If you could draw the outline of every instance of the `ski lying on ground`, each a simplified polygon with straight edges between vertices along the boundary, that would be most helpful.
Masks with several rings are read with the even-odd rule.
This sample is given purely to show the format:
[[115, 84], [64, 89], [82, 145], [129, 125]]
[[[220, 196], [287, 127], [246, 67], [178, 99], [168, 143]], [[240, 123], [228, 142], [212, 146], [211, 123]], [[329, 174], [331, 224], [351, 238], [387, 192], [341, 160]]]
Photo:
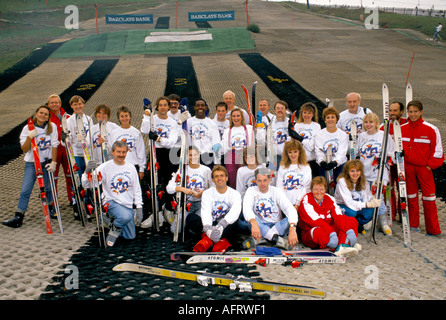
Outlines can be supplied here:
[[261, 251], [254, 252], [256, 251], [247, 251], [227, 252], [223, 253], [219, 252], [176, 252], [171, 254], [170, 257], [171, 260], [174, 261], [182, 260], [187, 261], [190, 257], [200, 255], [214, 255], [227, 256], [258, 255], [262, 255], [275, 256], [279, 255], [290, 256], [296, 255], [303, 256], [314, 256], [335, 257], [336, 255], [332, 252], [328, 250], [323, 249], [315, 250], [302, 250], [296, 251], [298, 250], [288, 251], [282, 251], [278, 249], [278, 252], [274, 252], [273, 254], [268, 254]]
[[325, 292], [316, 288], [312, 287], [274, 282], [265, 281], [249, 278], [243, 276], [225, 275], [202, 272], [196, 272], [174, 269], [157, 267], [131, 263], [124, 263], [116, 265], [113, 269], [113, 271], [127, 271], [136, 272], [172, 278], [194, 281], [198, 282], [202, 286], [216, 285], [227, 286], [232, 290], [238, 289], [241, 292], [252, 292], [252, 290], [269, 291], [317, 297], [325, 297]]
[[346, 259], [345, 257], [331, 256], [310, 256], [300, 255], [278, 256], [256, 255], [196, 255], [190, 257], [186, 262], [187, 264], [202, 263], [216, 263], [239, 264], [258, 264], [262, 265], [275, 264], [287, 264], [294, 261], [313, 264], [338, 263], [345, 263]]
[[[34, 159], [34, 163], [36, 172], [36, 177], [38, 182], [41, 202], [44, 214], [46, 229], [47, 234], [51, 234], [53, 233], [50, 220], [49, 209], [47, 197], [44, 184], [43, 171], [40, 160], [38, 146], [37, 148], [36, 138], [31, 138], [31, 147]], [[32, 118], [28, 118], [28, 127], [29, 131], [35, 130], [35, 126]]]

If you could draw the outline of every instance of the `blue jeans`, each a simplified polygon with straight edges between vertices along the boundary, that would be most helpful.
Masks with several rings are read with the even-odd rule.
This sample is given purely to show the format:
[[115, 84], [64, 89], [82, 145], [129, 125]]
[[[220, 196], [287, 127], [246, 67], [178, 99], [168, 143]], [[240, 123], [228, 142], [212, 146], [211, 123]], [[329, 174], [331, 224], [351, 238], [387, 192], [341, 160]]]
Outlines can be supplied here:
[[85, 161], [83, 156], [75, 156], [75, 161], [78, 167], [79, 168], [78, 173], [80, 180], [82, 179], [82, 175], [86, 168], [86, 166]]
[[256, 216], [256, 220], [258, 224], [261, 234], [262, 237], [265, 238], [269, 231], [274, 227], [277, 229], [279, 236], [283, 236], [287, 234], [289, 229], [288, 219], [285, 217], [281, 220], [275, 223], [267, 223], [261, 222]]
[[345, 215], [348, 216], [356, 218], [359, 224], [363, 225], [367, 223], [372, 220], [374, 209], [375, 208], [364, 208], [358, 211], [349, 208], [343, 204], [339, 204], [339, 205], [344, 212]]
[[[35, 166], [34, 162], [26, 162], [20, 195], [17, 208], [17, 211], [22, 213], [26, 212], [31, 194], [36, 180], [36, 173]], [[45, 168], [45, 163], [41, 163], [47, 199], [47, 201], [49, 204], [53, 202], [48, 173]]]
[[122, 229], [121, 236], [125, 239], [134, 239], [136, 236], [136, 231], [134, 219], [134, 212], [133, 208], [129, 208], [122, 205], [114, 201], [108, 202], [109, 206], [108, 213], [110, 217], [114, 219], [113, 222], [115, 226]]

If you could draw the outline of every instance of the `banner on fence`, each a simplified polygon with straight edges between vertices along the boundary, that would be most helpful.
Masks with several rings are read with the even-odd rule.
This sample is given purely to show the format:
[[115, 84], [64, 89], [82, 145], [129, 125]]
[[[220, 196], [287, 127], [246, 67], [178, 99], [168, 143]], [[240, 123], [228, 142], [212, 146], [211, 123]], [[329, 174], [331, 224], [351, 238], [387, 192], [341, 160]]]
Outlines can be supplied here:
[[190, 22], [201, 21], [220, 21], [231, 20], [235, 20], [234, 13], [234, 11], [219, 11], [217, 12], [189, 12], [188, 14], [189, 20]]
[[148, 14], [146, 15], [106, 15], [106, 23], [109, 24], [153, 24], [153, 16], [152, 14]]

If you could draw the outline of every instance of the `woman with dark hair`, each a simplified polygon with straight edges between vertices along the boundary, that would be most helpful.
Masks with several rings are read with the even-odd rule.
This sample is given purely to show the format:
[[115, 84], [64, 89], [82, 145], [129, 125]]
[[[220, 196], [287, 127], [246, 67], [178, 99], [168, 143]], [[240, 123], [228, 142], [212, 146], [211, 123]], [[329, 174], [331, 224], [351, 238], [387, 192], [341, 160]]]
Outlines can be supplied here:
[[36, 178], [36, 171], [34, 161], [34, 155], [32, 149], [31, 141], [35, 138], [43, 173], [43, 175], [48, 203], [50, 207], [50, 215], [54, 211], [52, 204], [53, 200], [49, 182], [48, 171], [54, 172], [56, 168], [57, 160], [58, 133], [56, 125], [50, 122], [50, 109], [46, 106], [40, 106], [33, 116], [34, 130], [29, 130], [28, 125], [25, 125], [20, 135], [21, 150], [25, 153], [25, 168], [20, 195], [17, 208], [14, 217], [9, 220], [3, 222], [3, 225], [15, 228], [21, 227], [23, 222], [24, 216], [28, 206], [29, 201]]

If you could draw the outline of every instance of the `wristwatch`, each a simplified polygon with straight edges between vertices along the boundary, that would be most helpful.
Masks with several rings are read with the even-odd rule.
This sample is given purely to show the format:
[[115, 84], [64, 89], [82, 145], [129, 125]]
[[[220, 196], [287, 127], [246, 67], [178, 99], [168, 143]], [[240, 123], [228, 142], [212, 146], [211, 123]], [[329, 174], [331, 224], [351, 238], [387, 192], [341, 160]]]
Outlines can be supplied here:
[[294, 223], [292, 223], [291, 222], [290, 227], [296, 227], [296, 224]]

